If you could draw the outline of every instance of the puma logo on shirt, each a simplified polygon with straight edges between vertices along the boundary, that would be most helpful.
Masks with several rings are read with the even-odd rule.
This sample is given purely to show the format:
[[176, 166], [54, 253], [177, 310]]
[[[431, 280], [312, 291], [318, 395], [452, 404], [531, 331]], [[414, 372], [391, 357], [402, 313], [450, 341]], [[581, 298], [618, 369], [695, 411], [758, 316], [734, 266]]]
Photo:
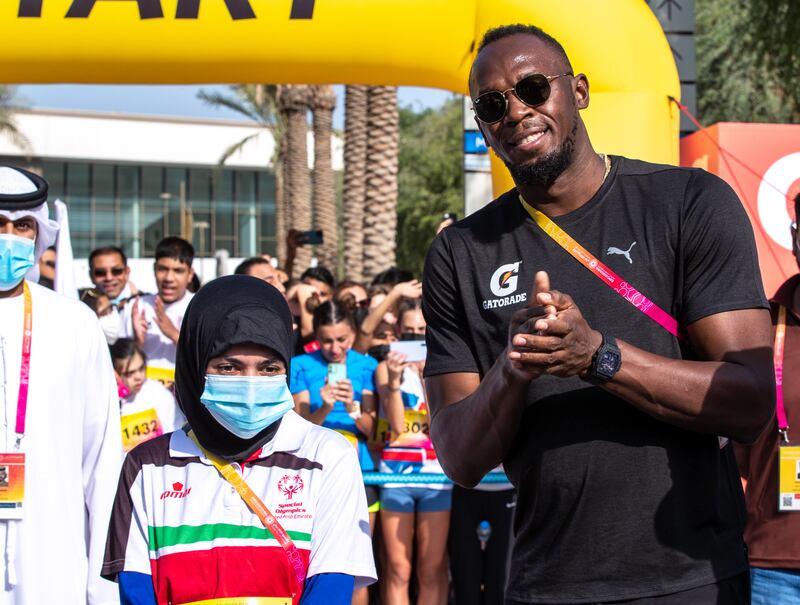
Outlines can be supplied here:
[[630, 254], [632, 248], [638, 242], [634, 241], [627, 250], [622, 250], [616, 247], [609, 247], [607, 250], [607, 255], [611, 255], [615, 254], [624, 256], [630, 264], [633, 264]]

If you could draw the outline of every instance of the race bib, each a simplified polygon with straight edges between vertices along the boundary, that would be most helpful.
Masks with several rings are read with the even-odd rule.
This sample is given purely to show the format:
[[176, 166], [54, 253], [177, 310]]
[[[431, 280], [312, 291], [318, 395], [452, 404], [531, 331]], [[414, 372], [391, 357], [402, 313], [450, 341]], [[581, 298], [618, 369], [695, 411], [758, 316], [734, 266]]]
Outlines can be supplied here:
[[231, 597], [227, 598], [221, 598], [196, 601], [184, 605], [292, 605], [292, 599], [289, 597]]
[[403, 433], [400, 435], [395, 435], [391, 432], [388, 420], [383, 419], [379, 422], [378, 431], [386, 436], [386, 442], [391, 444], [391, 446], [396, 447], [424, 448], [430, 446], [428, 413], [426, 409], [418, 410], [407, 408], [404, 411], [404, 420]]
[[164, 434], [161, 424], [154, 407], [140, 412], [121, 416], [121, 424], [123, 448], [126, 453], [139, 444]]
[[0, 453], [0, 519], [21, 519], [23, 515], [25, 460], [25, 453]]
[[147, 366], [146, 371], [146, 378], [159, 381], [166, 388], [171, 390], [175, 379], [175, 370], [171, 368], [162, 368], [151, 366]]

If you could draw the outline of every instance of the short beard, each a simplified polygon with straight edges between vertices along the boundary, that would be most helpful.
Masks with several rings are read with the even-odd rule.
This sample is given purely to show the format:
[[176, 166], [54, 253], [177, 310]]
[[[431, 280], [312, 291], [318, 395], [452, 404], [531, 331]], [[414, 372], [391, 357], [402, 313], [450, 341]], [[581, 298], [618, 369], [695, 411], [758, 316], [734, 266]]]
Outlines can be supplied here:
[[572, 163], [578, 123], [576, 118], [570, 135], [559, 148], [547, 154], [539, 160], [529, 164], [506, 164], [516, 185], [526, 185], [548, 189], [556, 180]]

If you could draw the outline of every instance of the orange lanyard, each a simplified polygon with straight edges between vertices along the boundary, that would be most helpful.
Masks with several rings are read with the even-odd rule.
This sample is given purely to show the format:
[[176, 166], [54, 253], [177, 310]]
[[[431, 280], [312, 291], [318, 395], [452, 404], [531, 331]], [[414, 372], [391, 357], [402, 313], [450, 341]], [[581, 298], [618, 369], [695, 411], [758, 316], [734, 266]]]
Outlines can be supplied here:
[[30, 375], [31, 345], [32, 339], [32, 300], [30, 290], [27, 282], [23, 280], [24, 318], [24, 323], [22, 349], [22, 356], [20, 374], [15, 431], [17, 435], [16, 444], [18, 448], [25, 432]]
[[232, 464], [220, 458], [202, 447], [193, 432], [189, 431], [188, 435], [202, 452], [207, 459], [213, 464], [220, 474], [225, 479], [234, 487], [248, 507], [277, 540], [283, 549], [293, 571], [297, 589], [302, 588], [306, 577], [306, 567], [297, 548], [285, 530], [259, 497], [255, 493]]

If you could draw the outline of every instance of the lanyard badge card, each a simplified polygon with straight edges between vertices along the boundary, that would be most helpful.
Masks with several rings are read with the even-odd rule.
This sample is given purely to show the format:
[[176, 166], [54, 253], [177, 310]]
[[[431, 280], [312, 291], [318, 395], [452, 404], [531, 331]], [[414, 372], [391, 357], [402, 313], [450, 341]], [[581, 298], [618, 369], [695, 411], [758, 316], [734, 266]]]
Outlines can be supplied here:
[[800, 447], [790, 445], [788, 434], [789, 425], [784, 402], [782, 385], [783, 381], [784, 349], [785, 343], [787, 311], [785, 307], [779, 306], [774, 346], [774, 360], [776, 391], [776, 413], [780, 437], [779, 448], [779, 490], [778, 508], [780, 512], [800, 511]]
[[23, 515], [25, 460], [25, 454], [20, 451], [22, 438], [24, 438], [29, 386], [32, 331], [32, 304], [31, 295], [27, 282], [23, 287], [24, 309], [24, 322], [21, 364], [15, 430], [16, 436], [14, 452], [0, 452], [0, 520], [21, 519]]

